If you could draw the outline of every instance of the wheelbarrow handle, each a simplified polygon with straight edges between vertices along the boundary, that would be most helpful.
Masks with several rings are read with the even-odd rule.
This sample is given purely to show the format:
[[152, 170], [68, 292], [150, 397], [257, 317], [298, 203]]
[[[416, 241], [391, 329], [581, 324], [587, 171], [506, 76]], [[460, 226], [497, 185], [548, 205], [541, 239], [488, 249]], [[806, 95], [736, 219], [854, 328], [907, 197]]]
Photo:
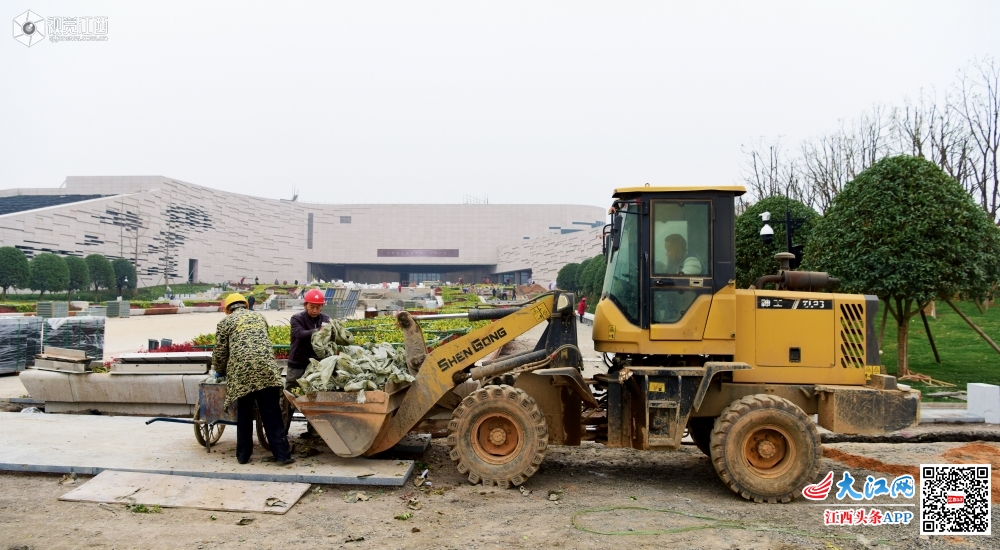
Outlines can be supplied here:
[[200, 424], [200, 422], [196, 422], [192, 420], [180, 419], [174, 418], [156, 417], [158, 418], [153, 418], [145, 422], [146, 425], [159, 421], [179, 423], [190, 424]]

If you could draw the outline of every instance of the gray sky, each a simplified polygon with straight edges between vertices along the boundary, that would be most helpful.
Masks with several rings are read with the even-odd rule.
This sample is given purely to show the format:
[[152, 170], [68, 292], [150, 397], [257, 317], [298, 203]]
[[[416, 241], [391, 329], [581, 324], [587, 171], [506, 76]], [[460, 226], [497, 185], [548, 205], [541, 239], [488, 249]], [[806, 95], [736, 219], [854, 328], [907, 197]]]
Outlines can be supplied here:
[[0, 187], [57, 187], [67, 175], [164, 175], [208, 187], [272, 198], [289, 198], [297, 186], [301, 200], [319, 202], [461, 203], [467, 194], [497, 203], [564, 203], [608, 206], [612, 188], [645, 184], [733, 184], [745, 159], [740, 147], [761, 136], [784, 136], [790, 142], [831, 131], [877, 102], [895, 105], [927, 88], [946, 89], [971, 58], [999, 53], [1000, 2], [514, 2], [123, 2], [0, 0], [0, 16], [10, 21], [29, 8], [42, 16], [108, 16], [108, 42], [41, 42], [28, 49], [9, 34], [0, 40]]

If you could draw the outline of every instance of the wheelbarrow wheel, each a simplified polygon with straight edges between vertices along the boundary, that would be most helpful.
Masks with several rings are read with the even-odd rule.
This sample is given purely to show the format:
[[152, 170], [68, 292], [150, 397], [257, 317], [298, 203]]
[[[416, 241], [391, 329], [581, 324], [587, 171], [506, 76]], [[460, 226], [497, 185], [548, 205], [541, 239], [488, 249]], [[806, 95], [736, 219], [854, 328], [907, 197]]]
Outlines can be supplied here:
[[496, 485], [502, 488], [520, 485], [537, 471], [544, 458], [548, 442], [547, 423], [537, 403], [523, 391], [506, 385], [489, 385], [468, 395], [454, 411], [448, 429], [447, 443], [451, 449], [450, 456], [461, 473], [473, 484], [482, 482], [484, 486]]
[[[258, 441], [264, 450], [270, 450], [270, 445], [267, 439], [260, 413], [255, 404], [254, 410], [255, 428]], [[282, 421], [286, 436], [289, 430], [294, 410], [283, 394], [280, 396], [279, 407], [282, 413]]]
[[225, 429], [225, 425], [220, 423], [213, 426], [207, 429], [208, 433], [207, 443], [206, 440], [206, 424], [201, 421], [200, 402], [195, 404], [193, 419], [194, 421], [194, 431], [196, 439], [201, 446], [208, 447], [218, 442], [222, 435]]

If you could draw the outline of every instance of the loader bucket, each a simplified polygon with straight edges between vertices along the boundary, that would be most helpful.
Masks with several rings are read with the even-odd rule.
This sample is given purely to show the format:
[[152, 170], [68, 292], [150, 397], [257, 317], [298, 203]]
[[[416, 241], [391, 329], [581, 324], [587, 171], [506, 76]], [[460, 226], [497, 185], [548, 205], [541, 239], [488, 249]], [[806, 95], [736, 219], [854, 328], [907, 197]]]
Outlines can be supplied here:
[[360, 392], [310, 392], [303, 396], [296, 396], [286, 391], [285, 396], [304, 416], [335, 454], [342, 457], [357, 457], [365, 453], [387, 426], [390, 416], [398, 407], [409, 385], [389, 384], [384, 391], [364, 391], [364, 401], [359, 402]]

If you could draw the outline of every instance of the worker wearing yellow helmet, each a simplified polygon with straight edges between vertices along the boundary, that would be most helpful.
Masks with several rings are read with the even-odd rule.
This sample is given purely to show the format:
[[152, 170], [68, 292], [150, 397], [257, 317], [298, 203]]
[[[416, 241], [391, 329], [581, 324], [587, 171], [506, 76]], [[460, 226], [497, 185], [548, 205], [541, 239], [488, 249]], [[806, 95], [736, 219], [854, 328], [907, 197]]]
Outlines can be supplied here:
[[227, 391], [225, 407], [235, 402], [237, 406], [237, 460], [242, 464], [249, 462], [253, 452], [253, 430], [254, 408], [256, 404], [275, 461], [280, 464], [293, 463], [279, 405], [281, 381], [268, 331], [267, 322], [260, 313], [250, 311], [245, 297], [238, 293], [233, 293], [224, 298], [223, 305], [226, 317], [217, 324], [216, 341], [212, 359], [215, 371], [219, 374], [227, 376]]

